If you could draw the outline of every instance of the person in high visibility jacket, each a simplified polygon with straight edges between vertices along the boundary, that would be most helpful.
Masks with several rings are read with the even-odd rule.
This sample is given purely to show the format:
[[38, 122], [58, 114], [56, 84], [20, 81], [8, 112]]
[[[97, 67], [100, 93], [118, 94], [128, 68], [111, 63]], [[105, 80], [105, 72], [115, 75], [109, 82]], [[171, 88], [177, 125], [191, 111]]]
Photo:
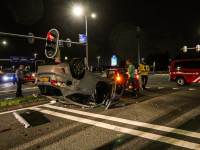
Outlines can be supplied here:
[[148, 79], [148, 73], [150, 70], [149, 65], [146, 64], [146, 60], [143, 60], [143, 63], [139, 65], [141, 66], [138, 67], [138, 69], [141, 73], [140, 72], [142, 84], [142, 90], [147, 90], [146, 87], [146, 86]]
[[125, 73], [128, 74], [128, 78], [129, 76], [126, 87], [126, 91], [130, 90], [129, 89], [130, 83], [132, 83], [133, 91], [133, 96], [136, 97], [137, 97], [136, 89], [135, 82], [135, 66], [131, 63], [129, 59], [128, 60], [127, 58], [126, 63], [128, 67], [127, 71], [128, 70], [129, 71]]

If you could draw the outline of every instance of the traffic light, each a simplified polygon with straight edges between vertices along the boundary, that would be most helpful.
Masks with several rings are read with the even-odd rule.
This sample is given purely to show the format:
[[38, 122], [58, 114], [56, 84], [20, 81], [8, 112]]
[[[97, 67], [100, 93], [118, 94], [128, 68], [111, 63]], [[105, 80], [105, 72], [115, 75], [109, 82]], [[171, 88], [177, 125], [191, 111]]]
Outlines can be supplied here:
[[59, 32], [55, 29], [51, 29], [47, 34], [46, 41], [45, 50], [45, 54], [47, 58], [52, 58], [56, 55], [58, 46], [59, 34]]
[[196, 51], [199, 52], [200, 52], [200, 45], [196, 45]]
[[187, 46], [183, 46], [183, 52], [186, 53], [187, 51]]

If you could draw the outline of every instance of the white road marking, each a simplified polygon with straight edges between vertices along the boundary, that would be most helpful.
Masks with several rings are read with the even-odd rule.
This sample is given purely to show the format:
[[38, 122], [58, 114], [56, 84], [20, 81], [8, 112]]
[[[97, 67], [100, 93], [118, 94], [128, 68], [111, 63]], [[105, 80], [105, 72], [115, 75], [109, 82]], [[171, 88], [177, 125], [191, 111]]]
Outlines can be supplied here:
[[166, 87], [158, 87], [158, 89], [162, 89]]
[[[20, 111], [28, 109], [32, 109], [43, 106], [45, 105], [38, 105], [36, 106], [28, 107], [19, 109], [15, 109], [10, 111], [2, 112], [0, 112], [0, 116], [1, 115], [14, 112], [15, 111]], [[50, 103], [49, 102], [49, 104], [50, 104]]]
[[178, 88], [172, 88], [175, 89], [180, 89]]
[[53, 111], [46, 110], [38, 108], [36, 108], [32, 110], [35, 110], [44, 113], [59, 117], [75, 121], [91, 125], [107, 129], [124, 133], [129, 134], [140, 137], [148, 139], [157, 141], [162, 142], [173, 145], [190, 149], [200, 149], [200, 144], [195, 143], [186, 141], [173, 138], [165, 136], [155, 134], [142, 131], [131, 129], [114, 125], [113, 125], [106, 123], [101, 122], [92, 120], [79, 117], [69, 115], [61, 113], [60, 113]]
[[13, 85], [11, 82], [9, 86], [7, 86], [0, 88], [1, 89], [9, 87]]
[[[174, 128], [168, 127], [146, 123], [136, 121], [114, 117], [103, 115], [97, 114], [81, 111], [65, 108], [51, 105], [47, 104], [46, 104], [42, 106], [54, 109], [64, 111], [78, 114], [88, 116], [97, 118], [104, 119], [117, 122], [133, 125], [138, 126], [144, 127], [156, 130], [164, 131], [165, 132], [169, 132], [182, 135], [187, 136], [198, 138], [200, 138], [200, 133], [193, 132], [185, 130], [178, 129]], [[195, 109], [195, 110], [199, 110], [200, 108], [200, 106]]]
[[191, 90], [195, 90], [197, 89], [191, 88], [188, 89]]
[[147, 89], [152, 87], [146, 87]]

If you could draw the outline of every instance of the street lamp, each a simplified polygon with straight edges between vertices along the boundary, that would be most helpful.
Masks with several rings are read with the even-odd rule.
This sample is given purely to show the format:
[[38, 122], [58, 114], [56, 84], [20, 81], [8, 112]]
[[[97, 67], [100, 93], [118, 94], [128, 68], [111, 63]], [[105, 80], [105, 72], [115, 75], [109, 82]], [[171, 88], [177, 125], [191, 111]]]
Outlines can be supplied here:
[[[77, 15], [81, 15], [85, 17], [85, 21], [86, 31], [86, 66], [90, 65], [88, 63], [88, 42], [87, 29], [87, 15], [83, 14], [82, 12], [82, 8], [78, 7], [77, 7], [75, 8], [74, 9], [74, 13]], [[92, 14], [91, 17], [94, 18], [97, 16], [94, 14]]]
[[[35, 72], [36, 74], [36, 63], [37, 59], [35, 59]], [[35, 52], [34, 57], [35, 58], [36, 58], [37, 54]]]
[[96, 57], [98, 58], [98, 73], [99, 71], [99, 60], [100, 56]]
[[8, 43], [5, 41], [2, 42], [4, 46], [5, 45]]
[[65, 61], [66, 60], [69, 58], [65, 57]]
[[138, 67], [140, 64], [140, 54], [139, 43], [139, 39], [140, 33], [139, 35], [140, 29], [140, 27], [137, 27], [137, 33], [138, 45]]

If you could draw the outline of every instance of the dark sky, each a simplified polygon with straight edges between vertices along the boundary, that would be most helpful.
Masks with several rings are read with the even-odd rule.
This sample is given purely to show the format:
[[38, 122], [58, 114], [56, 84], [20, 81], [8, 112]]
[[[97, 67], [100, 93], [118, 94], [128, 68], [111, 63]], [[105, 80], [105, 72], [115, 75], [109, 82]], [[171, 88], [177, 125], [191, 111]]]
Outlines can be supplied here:
[[[111, 58], [113, 54], [117, 55], [118, 61], [129, 58], [133, 62], [137, 62], [137, 47], [136, 28], [140, 26], [140, 48], [141, 58], [145, 58], [151, 53], [156, 53], [168, 51], [171, 58], [180, 53], [180, 48], [186, 45], [189, 47], [194, 47], [199, 44], [200, 32], [200, 9], [198, 0], [115, 0], [10, 0], [8, 1], [0, 1], [0, 32], [4, 32], [18, 34], [26, 35], [30, 32], [39, 37], [46, 37], [47, 32], [54, 27], [59, 31], [60, 39], [65, 39], [70, 38], [73, 42], [78, 42], [79, 38], [78, 34], [85, 34], [85, 22], [84, 17], [78, 17], [73, 14], [73, 6], [80, 5], [85, 9], [84, 13], [88, 15], [88, 31], [89, 53], [89, 65], [97, 66], [97, 56], [101, 56], [100, 61], [100, 65], [110, 65]], [[45, 47], [45, 40], [35, 40], [34, 44], [29, 44], [27, 38], [23, 38], [0, 35], [0, 59], [7, 59], [11, 56], [25, 56], [32, 57], [34, 53], [37, 53], [38, 59], [46, 59], [44, 51]], [[61, 56], [63, 60], [66, 55], [70, 58], [77, 57], [83, 59], [85, 56], [85, 46], [77, 45], [72, 44], [72, 48], [67, 48], [64, 44], [64, 48], [61, 48]], [[191, 50], [187, 55], [197, 55], [196, 50]], [[97, 15], [96, 19], [90, 18], [90, 14], [94, 12]], [[7, 41], [7, 45], [2, 44], [3, 39]]]

